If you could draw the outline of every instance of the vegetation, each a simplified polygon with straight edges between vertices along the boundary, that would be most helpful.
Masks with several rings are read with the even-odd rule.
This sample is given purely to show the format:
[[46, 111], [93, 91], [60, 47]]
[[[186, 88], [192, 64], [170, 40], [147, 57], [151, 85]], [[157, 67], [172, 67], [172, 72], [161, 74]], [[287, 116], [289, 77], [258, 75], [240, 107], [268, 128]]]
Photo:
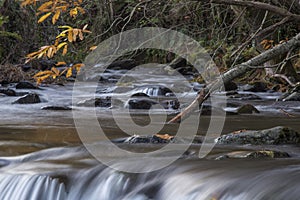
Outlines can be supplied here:
[[[48, 67], [45, 71], [36, 74], [35, 78], [39, 83], [48, 78], [55, 78], [62, 75], [71, 76], [73, 69], [79, 70], [81, 63], [90, 50], [95, 49], [97, 44], [107, 38], [119, 32], [139, 27], [154, 26], [168, 28], [179, 31], [196, 39], [212, 56], [221, 71], [225, 71], [258, 55], [266, 50], [286, 41], [296, 35], [299, 31], [299, 22], [300, 6], [297, 1], [289, 0], [283, 2], [274, 0], [269, 1], [259, 0], [255, 1], [225, 0], [186, 1], [180, 0], [168, 0], [164, 1], [158, 0], [130, 0], [122, 1], [70, 0], [66, 1], [58, 0], [21, 0], [17, 1], [3, 0], [0, 10], [0, 25], [1, 29], [0, 36], [10, 38], [6, 40], [1, 40], [0, 55], [2, 63], [30, 63], [34, 69], [42, 69], [32, 60], [55, 60], [56, 64]], [[286, 85], [285, 78], [273, 75], [280, 74], [286, 75], [287, 79], [294, 83], [300, 80], [297, 72], [300, 68], [299, 49], [295, 48], [266, 63], [271, 70], [254, 69], [249, 72], [247, 77], [257, 77], [269, 81], [276, 81]], [[134, 52], [130, 56], [145, 62], [153, 60], [160, 62], [170, 61], [168, 52], [164, 52], [152, 50], [148, 50], [144, 52]], [[56, 66], [68, 65], [63, 71], [58, 71]], [[1, 33], [6, 33], [5, 36], [1, 36]], [[175, 54], [170, 57], [175, 58]], [[73, 64], [70, 69], [69, 64]]]

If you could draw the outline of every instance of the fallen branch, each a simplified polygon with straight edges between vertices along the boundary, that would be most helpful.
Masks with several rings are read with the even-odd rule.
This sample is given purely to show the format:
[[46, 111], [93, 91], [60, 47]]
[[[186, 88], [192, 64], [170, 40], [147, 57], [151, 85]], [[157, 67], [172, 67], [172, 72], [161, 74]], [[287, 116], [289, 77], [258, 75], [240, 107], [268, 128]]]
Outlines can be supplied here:
[[278, 45], [245, 62], [240, 64], [226, 72], [218, 79], [212, 83], [209, 83], [206, 88], [202, 89], [198, 95], [195, 99], [189, 106], [176, 116], [167, 123], [172, 123], [179, 122], [196, 108], [197, 108], [197, 105], [201, 105], [210, 95], [214, 91], [221, 87], [225, 84], [247, 72], [249, 69], [253, 69], [256, 66], [262, 65], [266, 62], [271, 59], [287, 52], [292, 48], [300, 47], [300, 32], [295, 37], [284, 43]]

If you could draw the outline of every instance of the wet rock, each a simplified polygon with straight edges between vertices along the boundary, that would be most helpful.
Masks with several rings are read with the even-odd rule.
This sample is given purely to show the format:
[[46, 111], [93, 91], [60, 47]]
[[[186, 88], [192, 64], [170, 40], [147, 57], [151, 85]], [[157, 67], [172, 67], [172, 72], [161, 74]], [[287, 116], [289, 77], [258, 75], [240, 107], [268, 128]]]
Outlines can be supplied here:
[[[201, 111], [201, 115], [205, 115], [210, 116], [212, 113], [212, 109], [211, 105], [202, 105], [204, 106], [200, 106]], [[236, 115], [237, 113], [225, 111], [222, 108], [214, 107], [214, 115], [224, 115], [225, 112], [226, 114], [227, 115]]]
[[259, 112], [254, 106], [250, 104], [245, 104], [247, 105], [243, 105], [237, 109], [237, 113], [240, 114], [246, 114], [259, 113]]
[[20, 82], [16, 85], [16, 89], [40, 89], [40, 88], [29, 82], [25, 81], [24, 82]]
[[14, 90], [10, 89], [0, 89], [0, 93], [4, 94], [8, 96], [17, 96], [17, 94]]
[[244, 144], [261, 145], [266, 144], [270, 145], [285, 144], [299, 144], [300, 142], [300, 134], [292, 129], [291, 129], [287, 127], [278, 126], [270, 129], [260, 130], [254, 131], [256, 130], [244, 130], [237, 133], [232, 133], [225, 135], [222, 136], [217, 139], [217, 143], [220, 144], [239, 144], [243, 145]]
[[29, 104], [40, 103], [41, 101], [38, 94], [34, 93], [30, 93], [20, 98], [13, 102], [13, 104]]
[[294, 92], [290, 94], [286, 97], [281, 100], [283, 101], [300, 101], [300, 93], [298, 92]]
[[124, 60], [120, 60], [112, 62], [108, 67], [108, 69], [112, 69], [117, 70], [125, 69], [129, 70], [137, 66], [137, 64], [135, 60], [131, 59], [126, 59]]
[[263, 82], [256, 82], [252, 84], [251, 85], [247, 84], [243, 86], [240, 86], [240, 90], [246, 91], [257, 92], [266, 92], [268, 89], [267, 84]]
[[50, 106], [45, 106], [40, 109], [43, 110], [47, 110], [60, 111], [64, 111], [71, 110], [73, 109], [67, 106], [56, 106], [48, 105]]
[[223, 155], [220, 156], [214, 159], [216, 160], [233, 159], [251, 158], [251, 159], [270, 158], [287, 158], [291, 156], [288, 153], [279, 151], [267, 150], [264, 150], [260, 151], [239, 151], [233, 152]]
[[130, 109], [145, 109], [147, 110], [151, 108], [153, 104], [154, 105], [159, 103], [155, 101], [150, 99], [151, 98], [143, 97], [135, 97], [137, 98], [132, 98], [128, 100], [127, 104], [128, 105], [124, 106]]
[[227, 83], [226, 82], [224, 86], [225, 88], [224, 87], [225, 91], [233, 91], [238, 89], [238, 88], [237, 84], [231, 81]]
[[109, 96], [105, 97], [95, 98], [85, 100], [77, 103], [77, 106], [92, 107], [110, 107], [111, 105], [111, 97]]
[[201, 144], [203, 140], [203, 137], [201, 136], [189, 137], [181, 137], [181, 138], [168, 135], [169, 134], [160, 135], [162, 134], [156, 134], [154, 135], [143, 136], [141, 135], [134, 135], [130, 137], [125, 138], [121, 138], [113, 140], [114, 143], [118, 143], [137, 144], [141, 143], [154, 144], [164, 144], [168, 143], [185, 144], [193, 143], [194, 144]]

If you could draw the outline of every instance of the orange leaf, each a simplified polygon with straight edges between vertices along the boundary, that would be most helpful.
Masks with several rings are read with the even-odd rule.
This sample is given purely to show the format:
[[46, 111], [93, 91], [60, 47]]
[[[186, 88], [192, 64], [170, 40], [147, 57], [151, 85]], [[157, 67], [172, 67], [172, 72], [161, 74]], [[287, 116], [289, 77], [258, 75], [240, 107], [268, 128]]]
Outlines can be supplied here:
[[88, 49], [92, 51], [94, 50], [98, 47], [97, 46], [93, 46]]
[[42, 11], [48, 7], [53, 4], [53, 1], [50, 1], [46, 2], [39, 7], [38, 10], [44, 12]]
[[65, 45], [63, 51], [62, 55], [65, 55], [67, 52], [67, 45]]
[[67, 63], [62, 61], [55, 64], [57, 66], [66, 65], [66, 64]]
[[73, 33], [72, 29], [68, 31], [68, 40], [69, 42], [73, 42]]
[[52, 13], [53, 12], [48, 12], [48, 13], [42, 16], [38, 21], [38, 23], [41, 23], [42, 22], [49, 17]]
[[49, 75], [53, 74], [53, 72], [49, 70], [47, 70], [39, 72], [33, 76], [35, 78], [46, 75], [50, 74]]
[[59, 10], [57, 10], [52, 18], [52, 24], [55, 24], [59, 18], [61, 11]]
[[78, 33], [79, 33], [78, 29], [73, 29], [73, 40], [75, 43]]
[[52, 66], [51, 71], [55, 72], [53, 73], [58, 76], [60, 73], [60, 72], [57, 68], [53, 67]]

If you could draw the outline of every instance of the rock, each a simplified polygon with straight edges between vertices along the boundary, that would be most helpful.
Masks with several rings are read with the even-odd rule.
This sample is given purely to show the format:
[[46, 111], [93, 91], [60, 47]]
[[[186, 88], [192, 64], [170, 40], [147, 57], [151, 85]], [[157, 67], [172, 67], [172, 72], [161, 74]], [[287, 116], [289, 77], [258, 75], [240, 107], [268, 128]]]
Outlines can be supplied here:
[[270, 145], [287, 144], [299, 144], [300, 142], [300, 134], [292, 129], [291, 129], [287, 127], [278, 126], [270, 129], [260, 130], [254, 131], [256, 130], [247, 130], [241, 131], [237, 133], [232, 133], [225, 135], [222, 136], [217, 139], [217, 143], [220, 144], [239, 144], [243, 145], [244, 144], [261, 145], [266, 144]]
[[300, 93], [298, 92], [293, 92], [293, 93], [282, 99], [282, 101], [300, 101]]
[[17, 94], [14, 90], [10, 89], [0, 89], [0, 93], [4, 94], [8, 96], [17, 96]]
[[13, 102], [13, 104], [29, 104], [40, 103], [41, 101], [38, 94], [34, 93], [30, 93], [26, 95]]
[[223, 155], [222, 155], [214, 159], [217, 160], [221, 160], [233, 158], [234, 159], [251, 158], [251, 159], [270, 158], [287, 158], [291, 156], [288, 153], [279, 151], [267, 150], [263, 150], [261, 151], [239, 151], [233, 152]]
[[237, 109], [237, 113], [240, 114], [246, 114], [259, 113], [259, 112], [254, 106], [250, 104], [245, 104], [247, 105], [243, 105]]
[[73, 109], [67, 106], [54, 106], [48, 105], [50, 106], [45, 106], [40, 109], [43, 110], [47, 110], [60, 111], [64, 111], [71, 110]]
[[106, 97], [94, 98], [82, 101], [77, 103], [77, 106], [94, 107], [110, 107], [111, 105], [111, 97], [109, 96]]
[[129, 108], [130, 109], [145, 109], [147, 110], [151, 108], [153, 104], [154, 105], [159, 103], [155, 101], [150, 99], [151, 98], [143, 97], [138, 97], [136, 98], [130, 98], [127, 103], [125, 107]]
[[246, 85], [240, 87], [240, 89], [244, 91], [259, 92], [266, 92], [268, 89], [267, 84], [263, 82], [254, 82], [254, 83], [250, 85], [246, 84]]
[[108, 67], [108, 69], [112, 69], [116, 70], [125, 69], [129, 70], [137, 66], [137, 62], [136, 64], [135, 60], [131, 59], [127, 59], [123, 60], [120, 60], [112, 62]]
[[225, 91], [233, 91], [238, 89], [238, 88], [237, 84], [231, 81], [229, 82], [224, 85], [225, 89]]
[[169, 134], [160, 135], [162, 134], [157, 134], [153, 135], [147, 135], [149, 136], [134, 135], [130, 137], [125, 138], [121, 138], [113, 140], [114, 143], [120, 143], [137, 144], [141, 143], [154, 144], [164, 144], [168, 143], [185, 144], [193, 143], [194, 144], [201, 144], [203, 140], [203, 137], [201, 136], [195, 136], [194, 138], [182, 137], [180, 138], [168, 135]]
[[25, 81], [21, 82], [20, 82], [16, 85], [16, 89], [40, 89], [40, 88], [36, 86], [29, 82]]

